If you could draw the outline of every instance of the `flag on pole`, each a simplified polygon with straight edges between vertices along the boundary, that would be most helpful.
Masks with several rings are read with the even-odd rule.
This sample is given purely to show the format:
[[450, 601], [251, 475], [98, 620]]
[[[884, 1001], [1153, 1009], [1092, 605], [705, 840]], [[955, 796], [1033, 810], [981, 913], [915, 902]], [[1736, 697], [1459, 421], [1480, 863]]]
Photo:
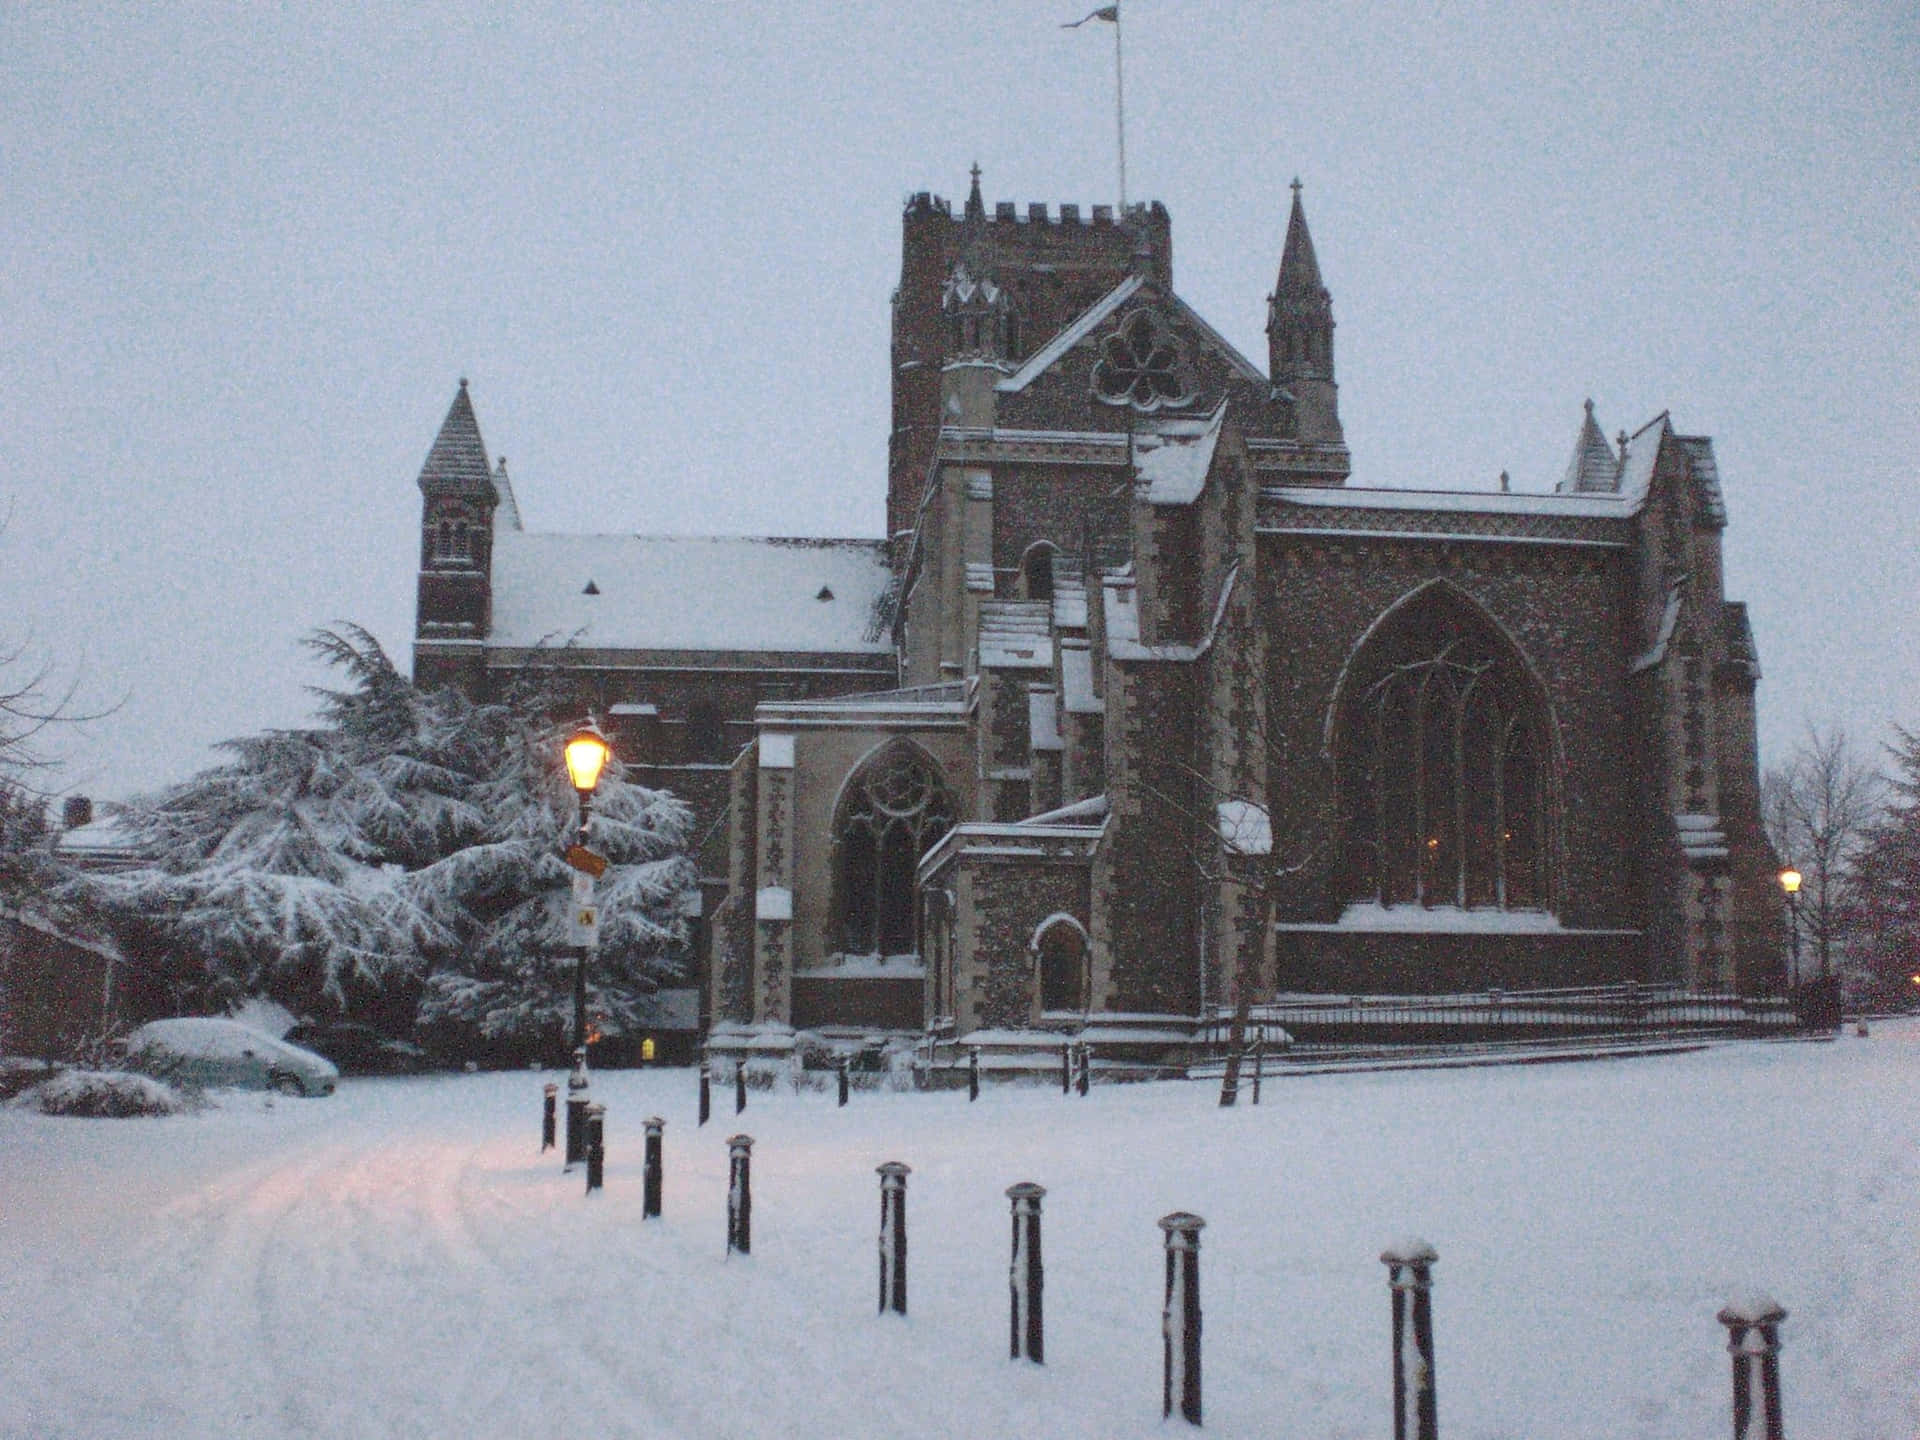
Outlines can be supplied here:
[[1064, 23], [1060, 28], [1076, 28], [1089, 22], [1096, 20], [1119, 24], [1119, 4], [1113, 4], [1096, 9], [1078, 21]]

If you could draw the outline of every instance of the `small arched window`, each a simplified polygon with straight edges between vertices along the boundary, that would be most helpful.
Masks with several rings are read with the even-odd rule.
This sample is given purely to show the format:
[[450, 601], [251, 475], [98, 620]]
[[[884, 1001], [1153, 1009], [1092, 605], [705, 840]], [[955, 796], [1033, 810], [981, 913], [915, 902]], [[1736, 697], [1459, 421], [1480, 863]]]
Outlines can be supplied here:
[[921, 857], [955, 822], [955, 809], [950, 795], [930, 761], [912, 745], [894, 744], [873, 759], [849, 784], [836, 823], [836, 906], [842, 951], [852, 954], [908, 955], [917, 952], [917, 866]]
[[1058, 551], [1050, 542], [1040, 541], [1026, 551], [1022, 563], [1022, 576], [1025, 598], [1032, 600], [1052, 599], [1054, 585], [1053, 562]]
[[1486, 909], [1540, 909], [1550, 905], [1548, 825], [1548, 721], [1543, 701], [1508, 640], [1470, 605], [1444, 591], [1432, 591], [1396, 614], [1356, 653], [1344, 685], [1337, 754], [1347, 834], [1346, 899], [1364, 903]]

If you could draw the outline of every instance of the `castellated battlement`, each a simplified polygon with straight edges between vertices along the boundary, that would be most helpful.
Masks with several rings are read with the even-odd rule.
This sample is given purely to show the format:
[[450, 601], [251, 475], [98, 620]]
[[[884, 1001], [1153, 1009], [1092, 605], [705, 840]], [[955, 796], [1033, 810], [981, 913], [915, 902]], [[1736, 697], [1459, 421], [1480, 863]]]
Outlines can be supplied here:
[[[1046, 202], [1031, 202], [1023, 209], [1014, 202], [1002, 200], [995, 203], [988, 221], [994, 226], [1078, 228], [1115, 226], [1115, 207], [1109, 204], [1094, 204], [1084, 210], [1078, 203], [1059, 204], [1057, 217]], [[957, 223], [964, 223], [964, 213], [947, 198], [922, 190], [910, 196], [904, 208], [908, 221], [942, 217]], [[1164, 225], [1167, 221], [1167, 212], [1161, 201], [1132, 203], [1127, 209], [1133, 217]]]

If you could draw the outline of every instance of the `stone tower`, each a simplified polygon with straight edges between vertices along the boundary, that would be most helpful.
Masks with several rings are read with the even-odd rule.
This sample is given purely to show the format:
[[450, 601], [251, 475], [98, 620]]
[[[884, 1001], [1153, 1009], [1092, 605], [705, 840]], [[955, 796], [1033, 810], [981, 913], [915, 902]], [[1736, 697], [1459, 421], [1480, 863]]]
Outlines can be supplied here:
[[422, 497], [422, 524], [417, 596], [415, 682], [425, 687], [455, 684], [475, 696], [484, 682], [484, 643], [491, 621], [491, 567], [494, 514], [500, 500], [464, 378], [417, 478]]

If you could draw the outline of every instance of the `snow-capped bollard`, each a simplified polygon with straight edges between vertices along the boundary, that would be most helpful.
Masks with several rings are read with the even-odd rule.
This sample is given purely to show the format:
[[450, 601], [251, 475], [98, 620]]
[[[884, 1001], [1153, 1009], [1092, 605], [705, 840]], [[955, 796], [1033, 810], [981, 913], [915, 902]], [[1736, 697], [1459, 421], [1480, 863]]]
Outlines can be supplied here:
[[1784, 1432], [1778, 1353], [1780, 1344], [1779, 1329], [1788, 1312], [1769, 1296], [1758, 1294], [1731, 1301], [1716, 1317], [1729, 1331], [1728, 1349], [1732, 1357], [1733, 1409], [1733, 1440], [1783, 1440]]
[[1010, 1359], [1025, 1358], [1036, 1364], [1043, 1364], [1043, 1272], [1041, 1242], [1041, 1200], [1046, 1191], [1034, 1182], [1020, 1182], [1006, 1189], [1012, 1212], [1012, 1250], [1010, 1268]]
[[1068, 1040], [1062, 1044], [1061, 1084], [1063, 1097], [1069, 1095], [1072, 1089], [1074, 1045]]
[[727, 1253], [751, 1254], [751, 1236], [750, 1154], [754, 1142], [751, 1136], [740, 1134], [728, 1139], [730, 1155], [730, 1177], [727, 1201]]
[[1199, 1233], [1206, 1223], [1200, 1216], [1185, 1212], [1167, 1214], [1157, 1222], [1165, 1233], [1165, 1295], [1163, 1305], [1163, 1419], [1173, 1414], [1176, 1403], [1183, 1418], [1196, 1427], [1202, 1423], [1201, 1352], [1201, 1314], [1198, 1261]]
[[911, 1168], [903, 1162], [889, 1161], [879, 1166], [881, 1206], [879, 1244], [879, 1314], [891, 1310], [904, 1316], [907, 1312], [906, 1178]]
[[585, 1127], [586, 1192], [590, 1194], [604, 1186], [604, 1121], [605, 1105], [597, 1102], [587, 1105]]
[[980, 1088], [980, 1056], [979, 1047], [973, 1045], [969, 1048], [968, 1075], [969, 1102], [978, 1101]]
[[541, 1153], [556, 1148], [557, 1091], [559, 1086], [554, 1082], [549, 1082], [544, 1085]]
[[743, 1112], [746, 1107], [747, 1099], [747, 1093], [744, 1067], [745, 1061], [737, 1062], [734, 1070], [735, 1110], [736, 1114]]
[[1076, 1085], [1077, 1093], [1084, 1098], [1090, 1093], [1091, 1043], [1083, 1042], [1078, 1047], [1078, 1069]]
[[849, 1057], [842, 1056], [838, 1058], [837, 1071], [837, 1105], [843, 1109], [849, 1102]]
[[[1437, 1252], [1423, 1240], [1411, 1238], [1390, 1244], [1379, 1257], [1388, 1267], [1392, 1316], [1392, 1362], [1394, 1393], [1394, 1440], [1438, 1440], [1434, 1342], [1431, 1307], [1432, 1265], [1437, 1262]], [[1410, 1357], [1405, 1350], [1410, 1331], [1415, 1351]]]
[[698, 1078], [698, 1126], [704, 1126], [710, 1118], [711, 1108], [710, 1063], [703, 1052], [699, 1065]]
[[652, 1116], [645, 1120], [645, 1149], [643, 1187], [643, 1218], [658, 1218], [662, 1212], [663, 1166], [663, 1131], [665, 1122], [662, 1117]]
[[569, 1168], [585, 1159], [585, 1128], [586, 1112], [590, 1099], [585, 1047], [574, 1050], [574, 1067], [567, 1080], [566, 1125], [566, 1150], [565, 1167]]

